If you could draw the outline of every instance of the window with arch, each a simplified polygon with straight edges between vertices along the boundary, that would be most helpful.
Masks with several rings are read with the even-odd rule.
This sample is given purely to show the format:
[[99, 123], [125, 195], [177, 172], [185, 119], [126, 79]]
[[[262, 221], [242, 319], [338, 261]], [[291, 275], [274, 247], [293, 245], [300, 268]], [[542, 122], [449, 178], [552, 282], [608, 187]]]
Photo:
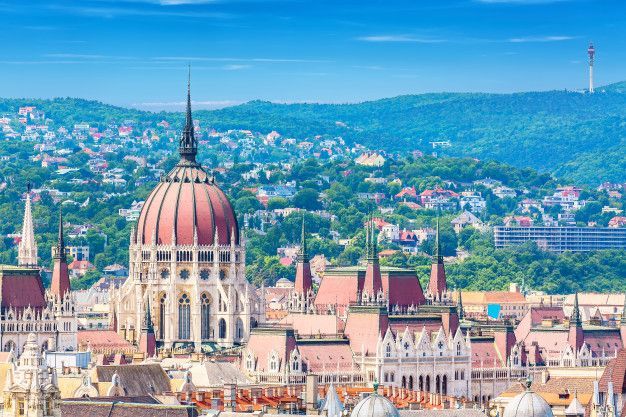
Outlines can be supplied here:
[[251, 353], [248, 353], [247, 357], [246, 358], [246, 367], [248, 370], [249, 371], [253, 371], [254, 369], [254, 359]]
[[386, 344], [385, 349], [385, 357], [390, 358], [391, 356], [391, 344]]
[[460, 356], [461, 354], [461, 345], [462, 344], [458, 343], [457, 342], [456, 351], [457, 356]]
[[178, 302], [178, 311], [179, 315], [178, 326], [178, 338], [182, 340], [189, 339], [190, 337], [190, 300], [188, 294], [182, 294]]
[[405, 341], [404, 345], [405, 357], [408, 357], [409, 355], [409, 351], [410, 347], [409, 343]]
[[189, 278], [190, 274], [189, 270], [188, 269], [184, 269], [180, 271], [179, 276], [181, 280], [186, 280]]
[[279, 368], [279, 362], [276, 354], [274, 353], [273, 353], [270, 358], [269, 363], [269, 368], [270, 372], [278, 372]]
[[205, 281], [209, 280], [210, 276], [210, 271], [206, 269], [204, 269], [200, 271], [200, 279]]
[[227, 334], [226, 323], [225, 319], [221, 318], [219, 321], [219, 338], [222, 339], [226, 338]]
[[159, 314], [158, 329], [158, 333], [159, 339], [164, 339], [165, 337], [165, 322], [166, 300], [166, 296], [167, 295], [163, 294], [160, 299], [159, 302]]
[[201, 339], [210, 339], [210, 300], [207, 294], [203, 293], [201, 296]]
[[160, 273], [160, 275], [161, 279], [165, 280], [169, 279], [170, 275], [170, 273], [168, 269], [162, 269]]

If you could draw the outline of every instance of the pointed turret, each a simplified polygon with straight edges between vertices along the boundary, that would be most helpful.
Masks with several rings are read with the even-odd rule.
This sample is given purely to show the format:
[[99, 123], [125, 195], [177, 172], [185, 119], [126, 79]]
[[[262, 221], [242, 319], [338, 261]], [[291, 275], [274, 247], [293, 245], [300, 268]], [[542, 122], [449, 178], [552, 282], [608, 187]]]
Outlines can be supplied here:
[[464, 316], [463, 306], [462, 301], [462, 294], [460, 288], [458, 291], [458, 292], [457, 313], [459, 318], [459, 320], [463, 320]]
[[366, 296], [371, 301], [376, 300], [379, 294], [383, 290], [381, 273], [380, 270], [377, 246], [377, 239], [374, 222], [370, 215], [366, 230], [366, 269], [362, 293], [365, 299]]
[[190, 84], [190, 69], [189, 67], [188, 84], [188, 88], [185, 125], [179, 143], [179, 153], [181, 157], [181, 164], [196, 164], [197, 146], [197, 142], [195, 135], [191, 107]]
[[568, 341], [573, 350], [577, 353], [583, 345], [584, 341], [584, 336], [581, 317], [579, 307], [578, 297], [578, 293], [576, 291], [574, 298], [574, 304], [569, 324], [569, 332]]
[[148, 299], [146, 299], [146, 306], [145, 310], [144, 319], [142, 325], [139, 343], [140, 350], [146, 354], [146, 357], [153, 357], [156, 352], [156, 337], [154, 332], [153, 321], [152, 323], [150, 304]]
[[58, 238], [56, 247], [53, 248], [53, 269], [51, 285], [51, 292], [55, 295], [61, 298], [71, 289], [64, 242], [63, 229], [63, 221], [62, 212], [60, 208], [59, 215]]
[[447, 282], [444, 263], [440, 245], [440, 238], [439, 217], [437, 217], [436, 234], [433, 260], [428, 288], [428, 291], [434, 299], [441, 299], [442, 295], [447, 291]]
[[305, 219], [304, 214], [302, 219], [301, 240], [301, 245], [297, 257], [296, 273], [294, 291], [300, 294], [307, 295], [312, 288], [312, 277], [308, 255], [306, 247], [306, 240]]
[[18, 249], [18, 265], [33, 267], [37, 266], [38, 258], [37, 245], [35, 239], [32, 215], [31, 206], [31, 200], [30, 195], [31, 187], [30, 182], [27, 185], [27, 191], [21, 238]]

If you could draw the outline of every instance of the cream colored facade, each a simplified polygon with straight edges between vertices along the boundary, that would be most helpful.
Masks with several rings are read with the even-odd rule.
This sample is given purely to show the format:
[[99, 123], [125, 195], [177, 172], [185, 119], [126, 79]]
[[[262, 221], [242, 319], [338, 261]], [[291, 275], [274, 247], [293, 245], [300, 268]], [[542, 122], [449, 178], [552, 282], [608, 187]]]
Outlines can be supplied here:
[[213, 345], [228, 347], [240, 344], [247, 340], [251, 326], [256, 326], [264, 317], [264, 304], [245, 277], [245, 244], [217, 245], [205, 246], [195, 245], [159, 245], [154, 242], [146, 245], [137, 242], [133, 231], [129, 251], [129, 279], [117, 290], [113, 289], [111, 296], [114, 323], [118, 331], [129, 341], [138, 341], [148, 302], [154, 326], [158, 347], [167, 349], [192, 348], [197, 352], [208, 349]]

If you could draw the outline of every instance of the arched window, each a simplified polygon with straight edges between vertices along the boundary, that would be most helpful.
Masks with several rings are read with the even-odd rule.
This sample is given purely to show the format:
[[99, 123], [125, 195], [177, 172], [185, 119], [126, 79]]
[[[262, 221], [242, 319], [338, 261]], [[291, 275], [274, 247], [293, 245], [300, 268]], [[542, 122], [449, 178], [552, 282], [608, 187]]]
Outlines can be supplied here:
[[269, 364], [269, 368], [270, 372], [278, 372], [279, 364], [277, 356], [275, 353], [273, 353], [270, 358]]
[[219, 338], [222, 339], [226, 338], [227, 332], [226, 326], [226, 322], [222, 317], [219, 321]]
[[210, 302], [209, 298], [206, 293], [203, 293], [201, 297], [201, 339], [210, 339]]
[[385, 348], [385, 357], [390, 358], [391, 356], [391, 344], [387, 344]]
[[159, 339], [164, 339], [165, 337], [165, 322], [166, 300], [166, 296], [167, 295], [163, 294], [160, 299], [159, 313], [158, 334]]
[[431, 392], [430, 376], [428, 374], [426, 377], [426, 392]]
[[238, 318], [236, 322], [236, 336], [237, 340], [241, 340], [243, 339], [244, 327], [243, 320], [242, 322], [241, 318]]
[[457, 356], [460, 356], [461, 354], [461, 344], [459, 343], [457, 343], [456, 352], [457, 350]]
[[178, 326], [178, 338], [182, 340], [189, 339], [190, 337], [190, 300], [187, 294], [183, 294], [180, 298], [178, 304], [179, 302], [178, 311], [179, 315]]
[[418, 383], [419, 391], [424, 391], [424, 379], [422, 375], [420, 375], [418, 379]]
[[254, 359], [251, 353], [248, 353], [246, 361], [246, 366], [249, 371], [253, 371], [254, 369]]
[[413, 390], [414, 386], [414, 381], [413, 376], [410, 376], [408, 381], [408, 386], [409, 390]]
[[442, 387], [441, 391], [442, 395], [446, 396], [447, 394], [447, 375], [444, 375], [442, 379]]

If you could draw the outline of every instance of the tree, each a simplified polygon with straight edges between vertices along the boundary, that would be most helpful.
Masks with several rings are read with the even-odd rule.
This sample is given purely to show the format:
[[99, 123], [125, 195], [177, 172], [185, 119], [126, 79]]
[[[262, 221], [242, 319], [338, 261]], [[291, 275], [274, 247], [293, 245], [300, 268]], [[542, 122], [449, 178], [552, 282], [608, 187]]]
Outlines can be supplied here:
[[292, 200], [294, 207], [301, 208], [312, 211], [317, 210], [322, 208], [321, 202], [319, 200], [319, 192], [313, 189], [309, 188], [304, 188], [295, 194]]

